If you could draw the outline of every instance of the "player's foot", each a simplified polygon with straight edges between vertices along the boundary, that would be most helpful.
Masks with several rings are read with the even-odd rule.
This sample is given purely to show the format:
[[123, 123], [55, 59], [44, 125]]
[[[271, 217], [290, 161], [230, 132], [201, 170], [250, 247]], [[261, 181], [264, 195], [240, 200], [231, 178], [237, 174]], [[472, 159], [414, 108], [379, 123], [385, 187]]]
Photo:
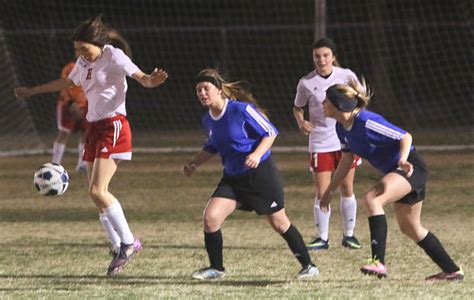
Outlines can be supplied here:
[[314, 277], [318, 275], [319, 275], [319, 271], [317, 267], [313, 264], [309, 264], [301, 269], [298, 273], [297, 276], [298, 279], [302, 279]]
[[464, 278], [464, 272], [461, 267], [459, 270], [455, 272], [449, 273], [442, 272], [428, 277], [425, 279], [427, 282], [446, 281], [450, 281], [461, 280], [461, 282]]
[[355, 236], [347, 237], [348, 236], [343, 236], [342, 243], [341, 241], [342, 246], [351, 249], [361, 249], [362, 247], [360, 243]]
[[142, 248], [141, 241], [136, 237], [133, 244], [125, 244], [121, 243], [120, 251], [112, 260], [108, 268], [107, 275], [111, 276], [121, 272], [123, 268], [126, 264], [132, 260], [132, 259]]
[[225, 271], [222, 271], [209, 267], [198, 270], [192, 274], [192, 276], [195, 279], [206, 280], [217, 279], [222, 277], [225, 275]]
[[329, 248], [329, 242], [322, 239], [318, 237], [319, 238], [316, 238], [308, 244], [306, 246], [308, 250], [325, 250]]
[[387, 277], [387, 273], [388, 273], [387, 269], [379, 260], [375, 259], [368, 259], [368, 264], [361, 267], [361, 272], [367, 275], [374, 275], [378, 277], [379, 278], [383, 278]]
[[87, 165], [85, 164], [80, 164], [82, 165], [77, 165], [76, 168], [76, 172], [80, 174], [80, 173], [85, 174], [87, 174]]
[[[111, 244], [109, 244], [109, 255], [114, 258], [118, 254], [120, 250], [120, 245], [118, 249]], [[135, 238], [134, 241], [134, 247], [136, 252], [137, 252], [141, 251], [142, 247], [142, 246], [141, 242], [139, 238]]]

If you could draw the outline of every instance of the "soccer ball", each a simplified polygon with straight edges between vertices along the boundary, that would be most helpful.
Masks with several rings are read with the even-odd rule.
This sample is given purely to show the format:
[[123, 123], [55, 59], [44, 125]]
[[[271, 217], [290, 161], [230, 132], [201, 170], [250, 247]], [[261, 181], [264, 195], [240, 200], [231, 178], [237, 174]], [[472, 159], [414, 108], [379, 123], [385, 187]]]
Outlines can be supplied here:
[[69, 177], [67, 172], [64, 167], [58, 164], [46, 163], [37, 169], [34, 175], [34, 185], [37, 191], [41, 194], [47, 196], [59, 196], [63, 194], [67, 190], [69, 182]]

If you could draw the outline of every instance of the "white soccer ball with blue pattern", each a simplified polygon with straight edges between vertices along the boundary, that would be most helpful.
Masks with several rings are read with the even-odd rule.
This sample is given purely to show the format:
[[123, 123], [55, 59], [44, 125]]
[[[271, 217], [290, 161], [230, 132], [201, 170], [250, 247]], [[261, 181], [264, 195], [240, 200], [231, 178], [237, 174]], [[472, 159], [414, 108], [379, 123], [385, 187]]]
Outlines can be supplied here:
[[41, 194], [45, 196], [59, 196], [63, 194], [67, 190], [69, 182], [69, 177], [67, 172], [64, 167], [58, 164], [47, 163], [38, 168], [34, 175], [34, 185], [37, 191]]

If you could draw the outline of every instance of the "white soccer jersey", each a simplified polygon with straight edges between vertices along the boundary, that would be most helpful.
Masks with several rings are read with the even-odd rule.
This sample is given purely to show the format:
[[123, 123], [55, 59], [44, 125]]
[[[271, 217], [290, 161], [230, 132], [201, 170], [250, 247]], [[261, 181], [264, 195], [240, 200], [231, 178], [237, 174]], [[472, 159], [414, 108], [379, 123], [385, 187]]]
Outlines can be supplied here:
[[348, 83], [351, 78], [357, 81], [357, 77], [350, 69], [346, 69], [334, 66], [331, 75], [327, 78], [323, 78], [314, 71], [301, 78], [298, 84], [296, 96], [294, 102], [294, 106], [301, 108], [308, 105], [310, 122], [315, 126], [309, 137], [309, 152], [314, 152], [319, 153], [337, 151], [341, 149], [340, 142], [337, 136], [335, 129], [336, 120], [332, 118], [326, 118], [324, 114], [322, 103], [326, 96], [326, 90], [331, 86], [335, 84], [343, 84]]
[[89, 62], [80, 56], [69, 76], [76, 86], [81, 86], [85, 94], [88, 101], [88, 111], [86, 117], [87, 121], [92, 122], [112, 117], [118, 115], [126, 115], [125, 101], [127, 88], [126, 76], [131, 76], [140, 70], [122, 50], [109, 45], [105, 45], [101, 54], [94, 62]]

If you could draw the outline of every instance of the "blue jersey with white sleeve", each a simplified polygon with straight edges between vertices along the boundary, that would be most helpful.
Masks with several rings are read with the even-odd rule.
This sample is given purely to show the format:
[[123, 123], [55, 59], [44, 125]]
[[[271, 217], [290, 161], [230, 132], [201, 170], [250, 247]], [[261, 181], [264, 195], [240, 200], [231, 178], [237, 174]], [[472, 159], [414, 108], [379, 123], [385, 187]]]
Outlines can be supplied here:
[[[275, 136], [279, 133], [276, 128], [267, 118], [257, 111], [253, 105], [249, 103], [226, 99], [225, 105], [223, 110], [219, 116], [212, 116], [210, 111], [203, 116], [202, 123], [207, 133], [208, 137], [203, 147], [204, 150], [211, 153], [219, 153], [221, 157], [224, 168], [224, 173], [231, 176], [240, 175], [251, 169], [244, 165], [246, 157], [256, 149], [263, 137]], [[261, 163], [270, 156], [270, 149], [261, 157]]]
[[[351, 129], [347, 130], [338, 122], [336, 125], [336, 131], [341, 142], [342, 151], [354, 153], [367, 160], [378, 170], [385, 174], [390, 172], [398, 168], [398, 163], [400, 156], [400, 141], [407, 132], [392, 124], [386, 120], [379, 114], [366, 110], [362, 110], [354, 117], [354, 121]], [[410, 151], [414, 150], [413, 144]]]

